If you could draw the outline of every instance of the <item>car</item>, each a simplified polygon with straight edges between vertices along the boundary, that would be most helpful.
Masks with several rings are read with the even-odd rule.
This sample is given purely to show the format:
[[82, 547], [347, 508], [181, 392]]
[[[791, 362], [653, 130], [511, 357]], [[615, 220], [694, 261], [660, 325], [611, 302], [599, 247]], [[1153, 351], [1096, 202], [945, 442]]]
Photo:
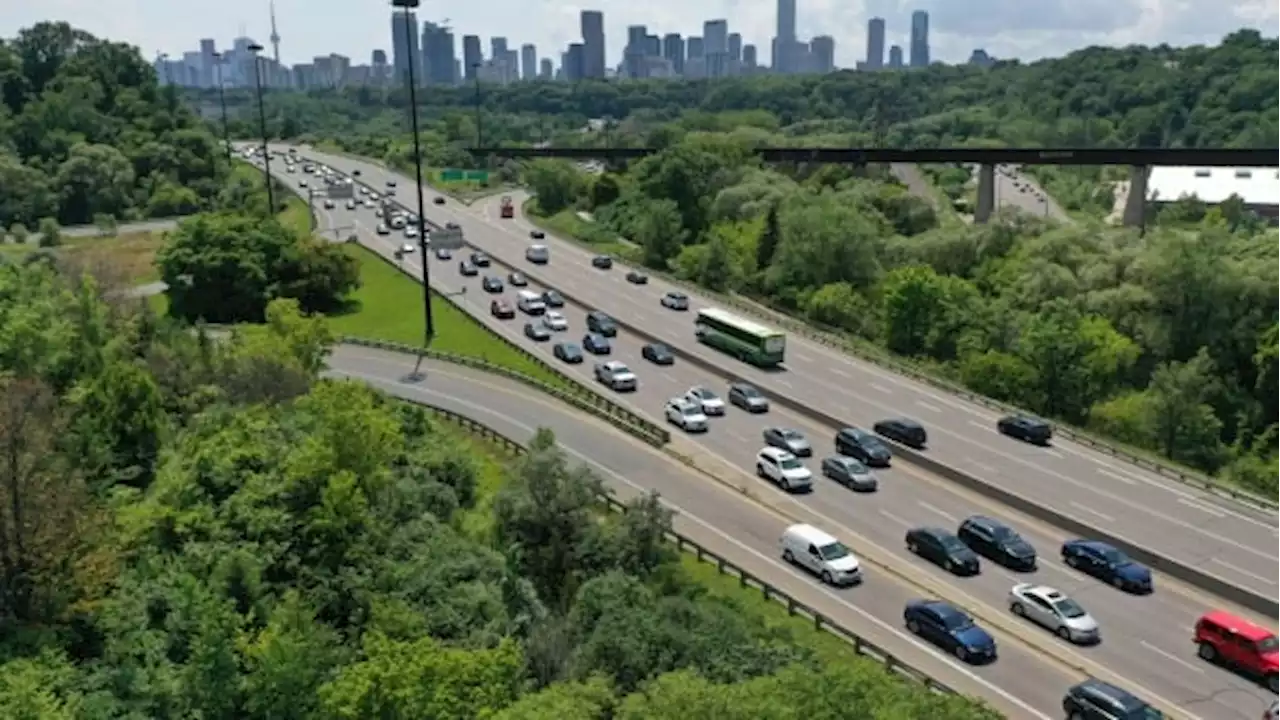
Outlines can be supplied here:
[[517, 271], [513, 271], [508, 274], [508, 283], [514, 287], [525, 287], [529, 284], [527, 278], [521, 273]]
[[1246, 676], [1264, 683], [1273, 693], [1278, 691], [1277, 680], [1277, 636], [1266, 628], [1222, 610], [1214, 610], [1204, 614], [1196, 623], [1194, 633], [1198, 656], [1205, 661], [1219, 663]]
[[904, 622], [910, 632], [952, 653], [960, 660], [966, 662], [990, 662], [997, 658], [997, 650], [994, 638], [974, 622], [970, 616], [950, 603], [940, 600], [915, 600], [908, 603], [904, 610]]
[[545, 238], [545, 233], [541, 230], [534, 229], [530, 231], [529, 235], [531, 239], [540, 240]]
[[392, 229], [405, 229], [407, 226], [405, 219], [402, 215], [396, 214], [392, 214], [388, 219], [388, 223]]
[[358, 169], [354, 169], [351, 173], [353, 177], [359, 177], [362, 175], [362, 171]]
[[725, 405], [722, 399], [717, 396], [713, 391], [703, 386], [694, 386], [686, 392], [685, 397], [691, 401], [701, 406], [704, 412], [710, 416], [720, 416], [725, 414]]
[[380, 200], [380, 196], [376, 193], [372, 192], [369, 195], [369, 200], [372, 202], [376, 202]]
[[492, 316], [501, 319], [513, 319], [515, 316], [515, 310], [513, 306], [504, 300], [499, 299], [491, 301], [490, 310]]
[[307, 180], [303, 179], [299, 181], [299, 187], [303, 188], [307, 188], [309, 184]]
[[635, 374], [621, 361], [610, 361], [596, 364], [594, 368], [594, 372], [596, 379], [615, 391], [635, 391], [638, 386], [638, 380]]
[[[385, 214], [383, 208], [376, 208], [374, 213], [375, 217], [383, 218]], [[368, 207], [373, 207], [372, 202], [365, 199], [364, 204]]]
[[1048, 586], [1029, 583], [1013, 585], [1008, 600], [1011, 613], [1034, 622], [1051, 631], [1066, 641], [1079, 644], [1091, 644], [1099, 642], [1101, 638], [1097, 621], [1075, 601], [1057, 589]]
[[410, 243], [406, 243], [401, 245], [399, 249], [402, 254], [411, 254], [416, 252], [416, 246]]
[[345, 204], [345, 208], [348, 210], [355, 210], [357, 206], [356, 200], [352, 199], [348, 199]]
[[549, 330], [557, 332], [568, 330], [568, 322], [564, 315], [560, 312], [550, 311], [543, 314], [542, 322]]
[[759, 476], [776, 484], [787, 492], [811, 489], [812, 474], [799, 458], [791, 453], [776, 447], [765, 447], [758, 452], [756, 462], [756, 471]]
[[634, 270], [631, 270], [626, 275], [626, 280], [633, 284], [642, 285], [647, 284], [649, 279], [647, 275]]
[[549, 308], [561, 308], [565, 306], [565, 301], [563, 297], [558, 291], [552, 290], [543, 291], [542, 297], [544, 304]]
[[394, 188], [397, 184], [394, 179], [388, 179], [385, 183], [386, 187], [390, 188]]
[[394, 189], [387, 189], [385, 192], [384, 197], [390, 197], [395, 196], [396, 192]]
[[675, 356], [670, 348], [664, 344], [660, 343], [648, 343], [642, 349], [642, 357], [647, 360], [655, 364], [666, 366], [673, 365], [675, 360]]
[[1280, 720], [1280, 700], [1273, 700], [1262, 717], [1262, 720]]
[[876, 477], [865, 465], [853, 458], [841, 455], [832, 455], [824, 458], [821, 463], [821, 471], [823, 475], [853, 490], [864, 492], [872, 492], [878, 488], [878, 481]]
[[292, 164], [288, 164], [286, 168], [286, 172], [291, 174], [296, 172], [295, 168]]
[[482, 252], [477, 251], [471, 253], [470, 260], [476, 267], [483, 268], [490, 267], [491, 263], [489, 256]]
[[530, 339], [539, 342], [548, 341], [552, 336], [551, 332], [542, 322], [526, 322], [524, 326], [524, 335]]
[[385, 224], [380, 223], [376, 227], [375, 231], [378, 235], [382, 236], [389, 235], [391, 231], [389, 227]]
[[582, 350], [577, 344], [565, 342], [555, 344], [553, 351], [554, 356], [562, 361], [572, 364], [577, 364], [583, 362], [584, 358]]
[[1063, 543], [1061, 550], [1062, 561], [1068, 566], [1111, 584], [1118, 589], [1139, 594], [1146, 594], [1153, 591], [1153, 579], [1149, 569], [1131, 559], [1121, 551], [1107, 543], [1101, 541], [1082, 539], [1073, 539]]
[[587, 333], [582, 340], [582, 345], [585, 350], [596, 355], [606, 355], [611, 354], [611, 346], [608, 339], [599, 333]]
[[1015, 530], [1001, 521], [981, 515], [967, 517], [959, 526], [956, 536], [978, 554], [1011, 569], [1029, 572], [1035, 570], [1037, 565], [1037, 554], [1035, 548]]
[[335, 209], [335, 202], [331, 199], [325, 199], [323, 202], [323, 207], [326, 209]]
[[735, 383], [730, 385], [728, 394], [729, 402], [739, 408], [753, 414], [766, 413], [769, 409], [769, 403], [766, 397], [754, 386], [744, 383]]
[[589, 311], [586, 317], [586, 323], [589, 330], [603, 335], [607, 337], [615, 337], [617, 334], [617, 325], [615, 320], [607, 314], [601, 311]]
[[436, 259], [442, 261], [448, 261], [452, 259], [452, 251], [446, 248], [436, 248], [435, 255]]
[[467, 260], [461, 260], [459, 263], [459, 271], [462, 276], [467, 277], [472, 277], [478, 275], [479, 270], [474, 264]]
[[613, 262], [611, 256], [605, 255], [597, 255], [592, 258], [591, 263], [594, 268], [607, 270], [612, 268]]
[[525, 254], [526, 260], [531, 263], [540, 265], [544, 265], [548, 263], [550, 258], [547, 246], [539, 244], [535, 244], [528, 247]]
[[455, 222], [450, 221], [445, 223], [445, 228], [451, 230], [459, 230], [461, 229], [459, 224]]
[[765, 444], [785, 450], [800, 457], [808, 457], [812, 455], [812, 448], [806, 437], [800, 431], [790, 428], [770, 427], [763, 430], [762, 434]]
[[889, 467], [891, 463], [891, 454], [888, 448], [873, 434], [856, 427], [846, 427], [838, 432], [835, 437], [835, 449], [840, 454], [853, 457], [872, 467]]
[[687, 432], [705, 432], [709, 427], [708, 418], [699, 407], [683, 398], [671, 398], [665, 405], [665, 415], [668, 422], [676, 425]]
[[502, 279], [496, 276], [490, 275], [486, 275], [482, 281], [482, 287], [484, 291], [492, 293], [500, 293], [504, 291], [504, 285]]
[[403, 233], [406, 238], [413, 239], [418, 237], [418, 228], [415, 226], [406, 226]]
[[780, 539], [783, 560], [804, 569], [821, 578], [825, 584], [835, 586], [847, 586], [859, 584], [862, 580], [859, 561], [847, 547], [828, 534], [808, 524], [798, 524], [787, 527]]
[[1001, 434], [1033, 444], [1044, 446], [1049, 445], [1052, 437], [1052, 427], [1045, 421], [1025, 415], [1016, 414], [1000, 418], [997, 422], [997, 429]]
[[914, 420], [906, 418], [891, 418], [876, 422], [872, 428], [875, 433], [917, 450], [924, 449], [927, 443], [927, 433], [921, 424]]
[[679, 311], [687, 311], [690, 306], [689, 298], [686, 294], [673, 291], [664, 293], [660, 301], [661, 305], [668, 309]]
[[905, 540], [908, 551], [922, 558], [940, 566], [956, 575], [976, 575], [980, 573], [980, 563], [978, 555], [951, 532], [937, 527], [919, 527], [908, 530]]
[[1068, 689], [1062, 700], [1063, 711], [1070, 720], [1159, 720], [1165, 716], [1148, 703], [1122, 688], [1097, 679], [1090, 678]]
[[440, 196], [433, 197], [433, 203], [436, 205], [444, 205], [446, 201], [444, 197]]

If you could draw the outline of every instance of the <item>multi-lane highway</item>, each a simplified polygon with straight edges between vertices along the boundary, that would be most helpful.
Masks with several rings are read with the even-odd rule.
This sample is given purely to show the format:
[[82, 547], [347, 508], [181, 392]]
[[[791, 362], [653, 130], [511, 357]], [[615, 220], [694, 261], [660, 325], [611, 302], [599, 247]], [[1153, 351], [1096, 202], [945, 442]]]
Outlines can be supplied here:
[[[813, 440], [818, 456], [831, 452], [831, 428], [819, 427], [807, 419], [775, 408], [769, 415], [753, 417], [731, 410], [726, 417], [713, 419], [711, 432], [699, 438], [681, 438], [723, 473], [736, 476], [770, 502], [786, 504], [797, 515], [828, 529], [863, 551], [937, 583], [945, 595], [986, 617], [1008, 622], [1004, 601], [1009, 586], [1023, 577], [991, 566], [977, 578], [955, 579], [907, 554], [901, 542], [908, 526], [926, 524], [953, 526], [964, 516], [979, 512], [1007, 519], [1038, 547], [1045, 561], [1033, 578], [1072, 593], [1101, 621], [1106, 639], [1098, 648], [1069, 648], [1049, 636], [1032, 639], [1073, 665], [1110, 677], [1149, 697], [1186, 708], [1194, 716], [1206, 718], [1252, 718], [1268, 696], [1250, 682], [1196, 661], [1189, 635], [1192, 623], [1213, 602], [1159, 577], [1157, 594], [1135, 599], [1067, 570], [1056, 561], [1056, 548], [1064, 538], [1057, 530], [1040, 525], [961, 491], [945, 481], [904, 465], [881, 473], [882, 489], [873, 495], [857, 496], [823, 481], [811, 495], [791, 498], [770, 490], [751, 477], [754, 452], [760, 447], [760, 432], [769, 422], [799, 428]], [[658, 419], [665, 399], [699, 383], [724, 391], [722, 379], [680, 362], [670, 368], [656, 368], [639, 358], [640, 341], [623, 331], [615, 343], [613, 357], [628, 363], [641, 376], [640, 392], [616, 399]], [[668, 328], [655, 334], [674, 337], [691, 323], [688, 317], [660, 309], [655, 288], [630, 286], [616, 268], [611, 274], [580, 267], [564, 271], [563, 288], [581, 296], [584, 287], [606, 285], [613, 299], [603, 307], [629, 322], [657, 311], [648, 323]], [[526, 232], [519, 224], [496, 219], [496, 205], [482, 203], [467, 209], [450, 200], [442, 207], [428, 199], [428, 217], [437, 222], [458, 221], [470, 241], [522, 269]], [[481, 290], [479, 278], [462, 278], [457, 271], [455, 260], [433, 265], [432, 284], [447, 292], [468, 291], [456, 299], [491, 328], [553, 362], [549, 345], [529, 342], [519, 330], [525, 320], [499, 321], [488, 315], [489, 295]], [[387, 256], [406, 241], [399, 235], [380, 237], [371, 232], [377, 221], [370, 208], [350, 213], [339, 206], [325, 224], [354, 225], [363, 243]], [[825, 361], [846, 374], [842, 388], [866, 382], [880, 383], [885, 393], [878, 406], [892, 409], [893, 394], [907, 389], [906, 381], [851, 365], [845, 370], [829, 352]], [[1032, 465], [1040, 449], [1019, 447], [992, 434], [977, 436], [998, 447], [1012, 462]], [[575, 262], [572, 247], [554, 243], [551, 267], [534, 270], [541, 273]], [[570, 321], [569, 338], [581, 339], [585, 308], [571, 306], [564, 311]], [[380, 188], [389, 178], [380, 167], [361, 163], [362, 180]], [[794, 368], [792, 372], [766, 378], [761, 385], [784, 383], [793, 390], [805, 382]], [[818, 367], [818, 352], [792, 340], [791, 357], [811, 352], [809, 363]], [[955, 400], [917, 389], [923, 396], [955, 413]], [[354, 168], [352, 161], [305, 152], [345, 171]], [[590, 383], [590, 364], [562, 369]], [[421, 276], [420, 258], [413, 254], [404, 261], [411, 272]], [[409, 179], [397, 177], [401, 201], [406, 199]], [[637, 308], [631, 317], [609, 306]], [[1102, 465], [1119, 476], [1132, 469]], [[859, 381], [851, 377], [856, 371], [875, 373]], [[298, 177], [281, 175], [283, 181], [296, 183]], [[857, 393], [881, 392], [852, 386]], [[494, 268], [488, 272], [505, 276], [505, 269]]]
[[1062, 222], [1071, 222], [1071, 218], [1037, 183], [1032, 177], [1010, 166], [996, 166], [994, 178], [994, 203], [996, 209], [1012, 207], [1032, 215], [1046, 217]]

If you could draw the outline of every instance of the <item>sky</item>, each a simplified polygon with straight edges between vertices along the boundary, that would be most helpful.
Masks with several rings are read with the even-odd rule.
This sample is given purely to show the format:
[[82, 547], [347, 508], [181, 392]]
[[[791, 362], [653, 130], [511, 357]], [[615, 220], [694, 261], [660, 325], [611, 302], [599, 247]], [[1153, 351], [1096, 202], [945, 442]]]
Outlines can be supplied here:
[[[932, 57], [943, 62], [963, 62], [976, 47], [996, 57], [1030, 60], [1061, 55], [1087, 45], [1168, 44], [1178, 45], [1212, 43], [1240, 27], [1257, 28], [1269, 36], [1277, 35], [1280, 0], [797, 0], [797, 29], [801, 38], [824, 34], [835, 37], [837, 66], [850, 67], [865, 56], [866, 23], [871, 16], [885, 18], [888, 44], [906, 45], [912, 10], [930, 12]], [[541, 57], [551, 57], [556, 64], [565, 45], [579, 40], [578, 13], [584, 8], [604, 11], [609, 63], [619, 63], [627, 25], [647, 24], [650, 33], [700, 35], [703, 20], [722, 18], [749, 43], [757, 44], [764, 62], [775, 26], [776, 0], [647, 0], [588, 0], [588, 5], [556, 0], [473, 0], [469, 2], [424, 0], [418, 11], [419, 20], [448, 21], [457, 35], [480, 34], [487, 57], [489, 36], [506, 36], [512, 47], [534, 42]], [[270, 33], [268, 0], [219, 0], [200, 2], [169, 0], [0, 0], [0, 38], [43, 20], [63, 20], [100, 37], [135, 44], [149, 58], [162, 51], [174, 55], [196, 49], [200, 38], [214, 38], [220, 50], [242, 33], [267, 46]], [[391, 50], [389, 2], [378, 0], [275, 0], [282, 60], [289, 65], [334, 52], [366, 64], [373, 49]]]

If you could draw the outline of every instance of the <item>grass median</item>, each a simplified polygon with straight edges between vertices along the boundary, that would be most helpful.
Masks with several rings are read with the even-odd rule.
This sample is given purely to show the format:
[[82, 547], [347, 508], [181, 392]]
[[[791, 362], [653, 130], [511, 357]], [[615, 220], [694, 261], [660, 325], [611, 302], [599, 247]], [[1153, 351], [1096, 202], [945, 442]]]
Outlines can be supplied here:
[[521, 211], [526, 219], [535, 226], [557, 237], [568, 239], [594, 252], [611, 255], [622, 260], [635, 261], [639, 256], [638, 248], [634, 245], [624, 241], [611, 231], [594, 222], [589, 222], [578, 216], [574, 210], [567, 209], [549, 216], [542, 214], [535, 197], [524, 202]]

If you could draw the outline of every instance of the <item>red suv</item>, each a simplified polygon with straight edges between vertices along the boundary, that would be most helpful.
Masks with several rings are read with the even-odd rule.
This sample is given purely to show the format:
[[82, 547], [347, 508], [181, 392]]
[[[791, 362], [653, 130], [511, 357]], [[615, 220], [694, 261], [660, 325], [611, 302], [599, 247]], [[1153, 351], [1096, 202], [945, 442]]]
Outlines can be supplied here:
[[1273, 693], [1277, 691], [1277, 674], [1280, 661], [1277, 654], [1278, 644], [1276, 635], [1267, 629], [1223, 611], [1211, 611], [1203, 616], [1196, 624], [1194, 641], [1198, 644], [1198, 654], [1204, 660], [1222, 663], [1252, 677], [1261, 679]]

